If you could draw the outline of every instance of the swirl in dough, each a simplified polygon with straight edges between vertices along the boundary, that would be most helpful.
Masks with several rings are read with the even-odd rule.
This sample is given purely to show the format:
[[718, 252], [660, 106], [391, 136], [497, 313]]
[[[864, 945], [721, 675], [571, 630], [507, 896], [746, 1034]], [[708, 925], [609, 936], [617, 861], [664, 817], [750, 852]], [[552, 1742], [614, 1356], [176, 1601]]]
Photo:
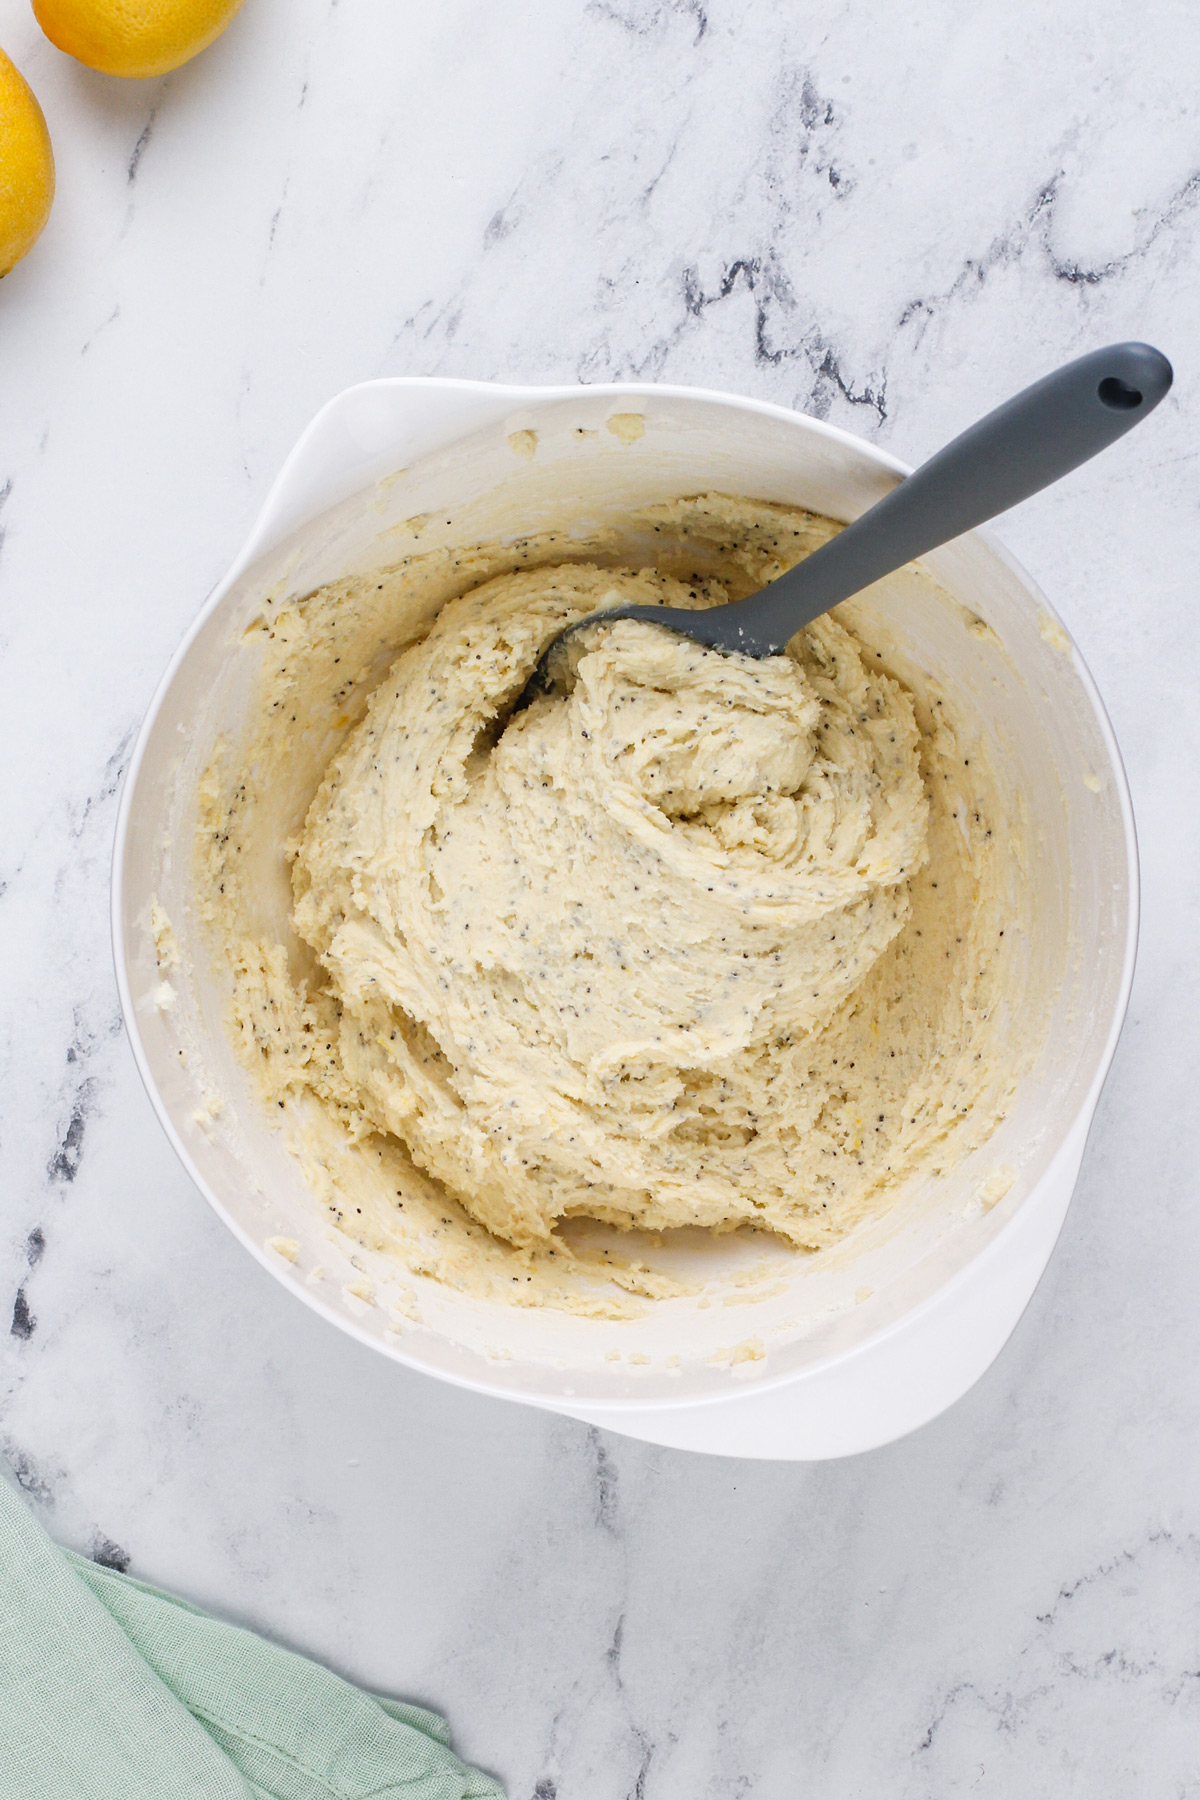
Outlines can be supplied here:
[[[447, 604], [426, 638], [400, 655], [328, 771], [308, 814], [294, 865], [295, 927], [317, 955], [339, 1015], [336, 1051], [350, 1104], [368, 1127], [393, 1136], [486, 1227], [519, 1247], [541, 1244], [566, 1215], [643, 1227], [766, 1225], [800, 1245], [825, 1241], [835, 1209], [880, 1176], [882, 1145], [901, 1163], [912, 1110], [913, 1056], [868, 1070], [883, 1020], [901, 1030], [881, 964], [910, 919], [912, 879], [928, 860], [929, 814], [913, 700], [831, 616], [802, 633], [791, 654], [762, 661], [720, 655], [654, 626], [624, 621], [593, 631], [576, 654], [572, 690], [511, 710], [544, 643], [572, 617], [628, 601], [696, 604], [695, 592], [657, 570], [615, 571], [573, 564], [505, 573]], [[864, 1176], [864, 1081], [870, 1090], [872, 1164]]]

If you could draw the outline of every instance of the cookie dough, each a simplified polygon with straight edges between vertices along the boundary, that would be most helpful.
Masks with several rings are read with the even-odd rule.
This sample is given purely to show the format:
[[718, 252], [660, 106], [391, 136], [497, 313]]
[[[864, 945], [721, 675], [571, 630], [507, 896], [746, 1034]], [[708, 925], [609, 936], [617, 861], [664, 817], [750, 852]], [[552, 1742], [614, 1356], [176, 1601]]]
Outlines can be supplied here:
[[[715, 495], [648, 511], [641, 524], [663, 540], [652, 565], [613, 566], [606, 546], [473, 547], [458, 569], [437, 565], [450, 597], [381, 675], [358, 645], [358, 715], [341, 719], [319, 787], [290, 846], [293, 939], [275, 945], [247, 931], [243, 853], [254, 856], [255, 783], [271, 779], [262, 747], [233, 786], [215, 776], [201, 842], [214, 922], [235, 978], [237, 1040], [272, 1098], [314, 1097], [349, 1141], [391, 1153], [500, 1242], [532, 1254], [558, 1243], [562, 1221], [578, 1216], [640, 1229], [765, 1227], [799, 1248], [829, 1245], [908, 1182], [954, 1162], [995, 1125], [1008, 1085], [999, 1021], [1012, 888], [1012, 847], [992, 832], [1000, 801], [984, 758], [965, 756], [941, 696], [904, 685], [846, 607], [810, 626], [780, 658], [723, 657], [654, 626], [625, 621], [591, 631], [575, 656], [571, 691], [511, 710], [545, 643], [572, 618], [629, 600], [699, 607], [750, 592], [835, 529], [809, 515]], [[322, 637], [381, 607], [382, 583], [342, 583], [335, 608], [270, 626], [294, 633], [263, 716], [300, 704], [307, 732], [318, 715], [303, 670], [332, 670]]]

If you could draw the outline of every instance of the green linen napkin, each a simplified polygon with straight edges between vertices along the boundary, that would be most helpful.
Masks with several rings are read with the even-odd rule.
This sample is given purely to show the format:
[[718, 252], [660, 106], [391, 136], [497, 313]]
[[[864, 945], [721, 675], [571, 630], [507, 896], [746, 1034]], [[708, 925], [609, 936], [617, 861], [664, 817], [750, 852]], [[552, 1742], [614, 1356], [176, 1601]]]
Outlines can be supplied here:
[[505, 1800], [498, 1782], [462, 1764], [449, 1748], [447, 1727], [437, 1714], [362, 1692], [318, 1665], [146, 1585], [61, 1549], [46, 1536], [15, 1489], [0, 1476], [0, 1795], [30, 1800], [348, 1800]]

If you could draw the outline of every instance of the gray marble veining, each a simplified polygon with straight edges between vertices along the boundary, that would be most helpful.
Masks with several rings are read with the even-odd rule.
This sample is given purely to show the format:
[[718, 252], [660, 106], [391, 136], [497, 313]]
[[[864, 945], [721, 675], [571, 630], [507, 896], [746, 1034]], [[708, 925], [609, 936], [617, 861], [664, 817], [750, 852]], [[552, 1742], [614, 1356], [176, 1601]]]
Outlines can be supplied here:
[[[1185, 6], [932, 0], [914, 13], [847, 0], [591, 0], [356, 7], [333, 0], [254, 0], [204, 58], [162, 82], [115, 84], [70, 64], [13, 5], [0, 36], [42, 97], [58, 156], [59, 196], [45, 239], [0, 288], [0, 573], [4, 645], [0, 1216], [0, 1444], [40, 1515], [60, 1538], [270, 1632], [364, 1681], [445, 1709], [464, 1753], [504, 1774], [514, 1800], [788, 1800], [795, 1795], [926, 1797], [1200, 1796], [1200, 1208], [1197, 1204], [1197, 542], [1196, 258], [1200, 247], [1200, 25]], [[1133, 335], [1159, 342], [1177, 364], [1176, 390], [1144, 433], [1006, 519], [1000, 530], [1065, 614], [1107, 697], [1130, 771], [1144, 854], [1145, 922], [1133, 1005], [1061, 1245], [1019, 1331], [986, 1379], [946, 1417], [886, 1451], [820, 1468], [741, 1464], [662, 1452], [436, 1385], [385, 1363], [306, 1314], [246, 1258], [177, 1168], [138, 1084], [119, 1021], [107, 941], [108, 861], [118, 782], [137, 721], [183, 628], [236, 549], [293, 437], [330, 392], [377, 373], [431, 373], [531, 380], [669, 379], [746, 392], [817, 412], [916, 461], [989, 405], [1082, 348]]]

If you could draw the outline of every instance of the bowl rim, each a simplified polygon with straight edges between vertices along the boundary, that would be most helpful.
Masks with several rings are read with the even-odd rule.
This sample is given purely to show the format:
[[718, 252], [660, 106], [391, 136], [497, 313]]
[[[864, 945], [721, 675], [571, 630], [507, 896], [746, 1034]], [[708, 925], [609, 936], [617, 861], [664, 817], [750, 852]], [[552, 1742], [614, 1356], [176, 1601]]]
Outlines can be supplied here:
[[[1045, 1169], [1017, 1209], [984, 1246], [914, 1306], [861, 1339], [802, 1368], [757, 1374], [753, 1381], [699, 1395], [583, 1397], [525, 1391], [454, 1370], [437, 1368], [403, 1350], [403, 1340], [385, 1341], [316, 1290], [301, 1283], [233, 1215], [197, 1167], [156, 1083], [142, 1039], [125, 958], [125, 853], [146, 752], [165, 699], [204, 626], [248, 567], [339, 500], [328, 501], [307, 516], [279, 528], [289, 490], [311, 449], [352, 396], [382, 390], [445, 390], [508, 398], [514, 404], [534, 405], [585, 395], [591, 398], [645, 396], [703, 402], [778, 420], [848, 448], [903, 479], [913, 467], [865, 438], [790, 407], [726, 391], [680, 384], [645, 382], [519, 384], [427, 376], [388, 376], [355, 383], [333, 395], [313, 416], [287, 455], [236, 556], [195, 614], [152, 693], [124, 773], [114, 834], [111, 875], [110, 930], [119, 1003], [138, 1073], [160, 1124], [188, 1176], [223, 1223], [264, 1270], [323, 1319], [376, 1352], [419, 1373], [470, 1391], [569, 1414], [577, 1404], [589, 1414], [676, 1412], [726, 1404], [817, 1378], [885, 1345], [889, 1339], [917, 1327], [1004, 1254], [1014, 1229], [1049, 1183], [1077, 1136], [1080, 1155], [1124, 1024], [1135, 970], [1140, 918], [1140, 868], [1136, 828], [1128, 780], [1113, 727], [1091, 671], [1069, 631], [1073, 667], [1095, 717], [1108, 759], [1123, 830], [1127, 919], [1120, 978], [1106, 1036], [1084, 1099], [1063, 1130]], [[1023, 565], [986, 527], [966, 535], [982, 542], [1057, 624], [1060, 616]], [[371, 484], [369, 479], [345, 491], [345, 499]]]

